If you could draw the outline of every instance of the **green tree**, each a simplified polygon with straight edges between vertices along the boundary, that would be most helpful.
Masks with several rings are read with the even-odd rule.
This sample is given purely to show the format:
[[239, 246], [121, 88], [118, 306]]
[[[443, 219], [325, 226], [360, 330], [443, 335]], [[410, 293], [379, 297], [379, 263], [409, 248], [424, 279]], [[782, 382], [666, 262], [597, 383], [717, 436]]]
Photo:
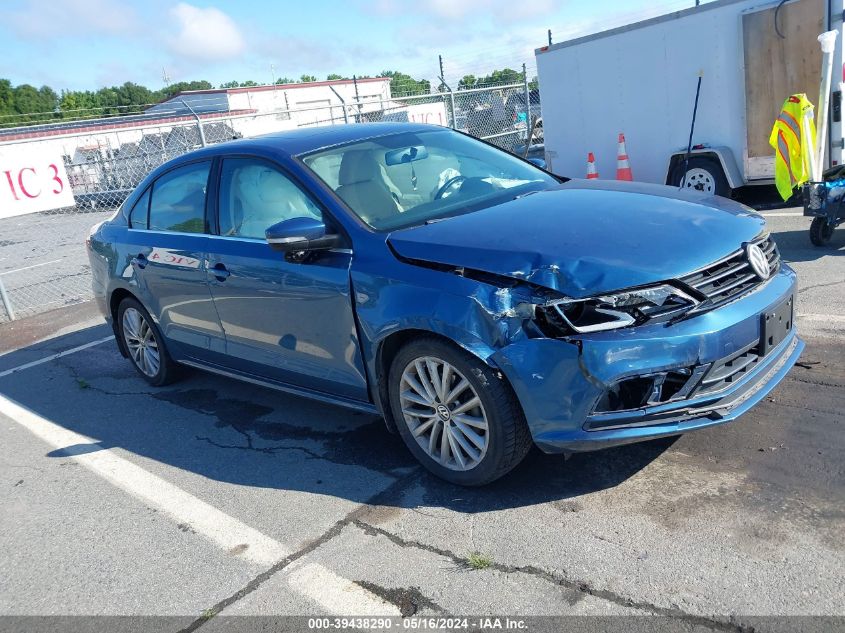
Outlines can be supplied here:
[[475, 87], [477, 81], [474, 75], [469, 74], [460, 79], [458, 83], [458, 90], [466, 89], [470, 89]]
[[479, 79], [477, 83], [480, 86], [519, 83], [523, 81], [523, 76], [521, 72], [508, 68], [497, 70], [495, 70], [489, 75]]
[[341, 80], [348, 80], [349, 78], [336, 73], [332, 73], [328, 75], [327, 74], [326, 80], [328, 81]]
[[280, 77], [282, 78], [277, 78], [275, 82], [277, 85], [284, 84], [289, 84], [298, 83], [294, 79], [287, 77]]
[[534, 90], [539, 90], [539, 83], [538, 78], [539, 77], [535, 76], [529, 81], [529, 89], [533, 91]]
[[431, 92], [431, 86], [429, 80], [417, 80], [406, 74], [396, 71], [385, 70], [380, 73], [380, 77], [386, 77], [391, 79], [390, 89], [393, 96], [427, 94]]
[[0, 79], [0, 115], [10, 114], [14, 112], [14, 95], [12, 86], [10, 80], [6, 79]]
[[27, 115], [21, 120], [39, 122], [47, 120], [53, 117], [53, 113], [59, 103], [56, 93], [50, 88], [44, 85], [40, 90], [28, 84], [21, 84], [12, 90], [14, 112], [21, 115]]
[[206, 90], [214, 88], [211, 83], [205, 80], [196, 80], [194, 81], [183, 81], [172, 84], [163, 89], [159, 94], [161, 98], [168, 98], [180, 92], [198, 90]]
[[236, 80], [231, 80], [233, 81], [226, 82], [219, 85], [219, 88], [222, 89], [236, 88], [239, 87], [239, 82]]
[[300, 82], [303, 83], [307, 83], [314, 82], [318, 81], [316, 76], [304, 74], [300, 76]]

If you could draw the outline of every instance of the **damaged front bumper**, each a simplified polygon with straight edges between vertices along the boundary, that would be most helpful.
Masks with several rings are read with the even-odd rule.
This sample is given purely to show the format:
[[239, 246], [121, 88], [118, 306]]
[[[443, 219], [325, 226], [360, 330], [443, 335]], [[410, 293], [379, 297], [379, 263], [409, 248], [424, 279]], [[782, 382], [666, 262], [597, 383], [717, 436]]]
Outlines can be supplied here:
[[[507, 376], [522, 405], [535, 443], [546, 452], [585, 451], [677, 434], [732, 421], [753, 407], [778, 384], [797, 360], [805, 344], [796, 335], [794, 322], [795, 273], [785, 264], [767, 283], [732, 303], [679, 323], [650, 325], [561, 339], [533, 338], [511, 344], [497, 351], [492, 359]], [[791, 326], [779, 340], [769, 340], [765, 314], [788, 315]], [[619, 397], [619, 385], [634, 385], [644, 393], [625, 396], [635, 400], [634, 406]], [[679, 377], [679, 384], [666, 391], [670, 395], [661, 400], [659, 387], [671, 377]]]

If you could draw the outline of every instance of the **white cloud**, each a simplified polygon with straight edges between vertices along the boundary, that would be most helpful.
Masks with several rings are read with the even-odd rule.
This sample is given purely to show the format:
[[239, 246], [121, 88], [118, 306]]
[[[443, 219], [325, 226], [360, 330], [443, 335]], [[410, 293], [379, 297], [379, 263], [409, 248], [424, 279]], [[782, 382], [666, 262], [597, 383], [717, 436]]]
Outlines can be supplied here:
[[110, 35], [128, 34], [136, 20], [136, 15], [133, 9], [116, 0], [66, 0], [59, 2], [55, 0], [27, 0], [20, 9], [9, 12], [7, 19], [16, 34], [20, 36], [36, 38], [49, 38], [67, 36]]
[[178, 32], [170, 38], [169, 43], [173, 53], [198, 61], [213, 61], [230, 60], [241, 55], [245, 49], [245, 41], [237, 25], [228, 15], [216, 8], [200, 8], [183, 2], [172, 8], [171, 13], [178, 25]]

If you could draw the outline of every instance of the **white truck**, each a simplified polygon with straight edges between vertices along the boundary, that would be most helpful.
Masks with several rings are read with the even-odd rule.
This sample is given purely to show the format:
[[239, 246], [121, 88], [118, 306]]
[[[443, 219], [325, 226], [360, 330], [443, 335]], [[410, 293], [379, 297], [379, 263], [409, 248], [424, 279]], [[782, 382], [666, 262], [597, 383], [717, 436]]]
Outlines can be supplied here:
[[[774, 152], [767, 140], [784, 100], [793, 93], [804, 93], [817, 105], [821, 77], [822, 55], [817, 36], [827, 30], [839, 30], [834, 54], [828, 149], [824, 167], [843, 163], [843, 127], [841, 121], [841, 86], [843, 74], [842, 20], [845, 0], [717, 0], [695, 7], [591, 35], [539, 48], [535, 52], [541, 90], [546, 159], [549, 169], [563, 176], [585, 177], [587, 153], [594, 152], [600, 178], [615, 178], [618, 133], [624, 133], [634, 180], [664, 184], [694, 186], [724, 196], [745, 185], [774, 183]], [[698, 75], [702, 78], [692, 151], [685, 163]]]

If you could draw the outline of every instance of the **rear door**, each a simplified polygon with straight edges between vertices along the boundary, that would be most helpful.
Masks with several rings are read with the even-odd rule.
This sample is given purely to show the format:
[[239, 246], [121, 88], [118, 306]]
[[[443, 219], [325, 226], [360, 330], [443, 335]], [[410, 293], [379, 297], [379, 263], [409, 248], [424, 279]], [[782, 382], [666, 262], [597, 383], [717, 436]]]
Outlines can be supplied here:
[[131, 265], [141, 299], [156, 320], [174, 355], [195, 357], [207, 360], [225, 349], [225, 340], [214, 306], [207, 281], [206, 260], [209, 239], [206, 209], [213, 162], [206, 160], [185, 164], [166, 172], [154, 181], [130, 211], [130, 228], [127, 232], [133, 255]]
[[348, 248], [316, 253], [304, 262], [291, 261], [282, 254], [272, 250], [265, 240], [264, 231], [277, 222], [295, 217], [319, 217], [331, 227], [332, 221], [317, 202], [280, 166], [255, 157], [224, 157], [221, 163], [217, 210], [219, 234], [210, 238], [208, 276], [211, 292], [226, 338], [227, 361], [233, 369], [296, 386], [363, 401], [368, 399], [365, 375], [352, 308], [349, 271], [352, 255]]

